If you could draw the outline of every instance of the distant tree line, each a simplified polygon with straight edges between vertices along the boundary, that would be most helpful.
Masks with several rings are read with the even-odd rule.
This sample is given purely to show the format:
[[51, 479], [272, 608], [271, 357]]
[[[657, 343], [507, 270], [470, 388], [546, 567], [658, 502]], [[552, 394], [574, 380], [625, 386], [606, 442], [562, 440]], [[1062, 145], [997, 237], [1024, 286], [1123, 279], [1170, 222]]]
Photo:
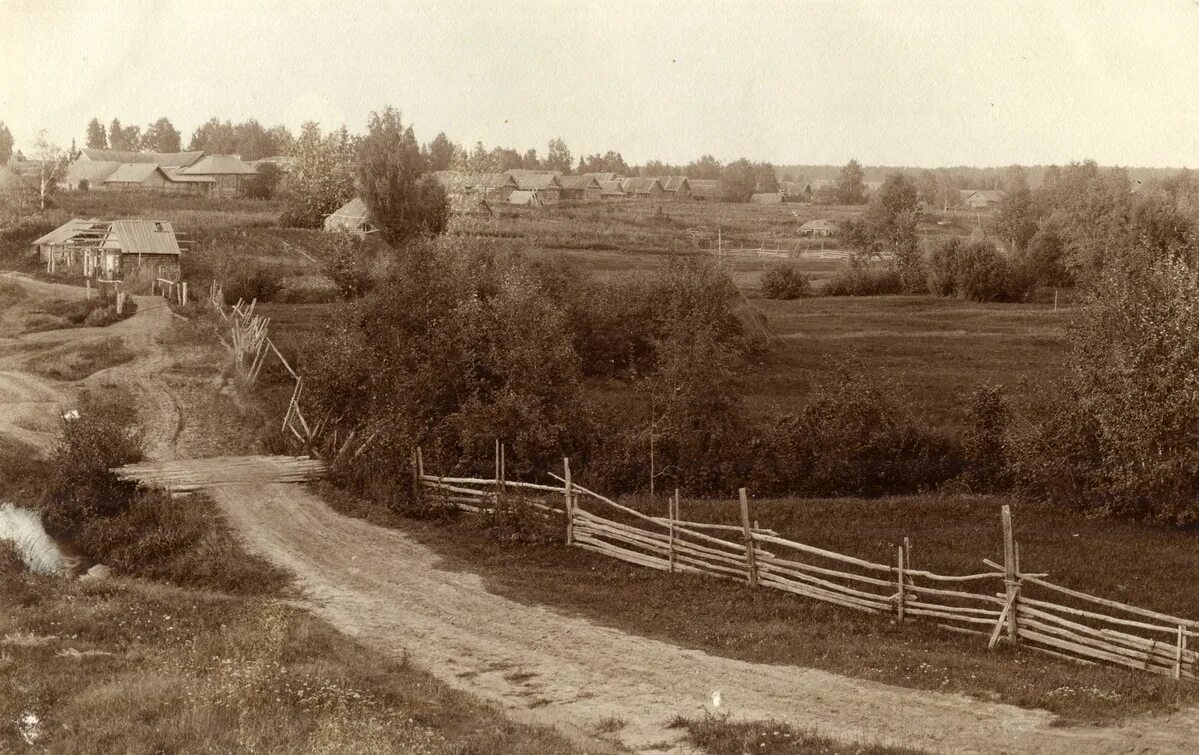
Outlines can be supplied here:
[[[213, 117], [194, 131], [187, 145], [187, 150], [204, 151], [217, 154], [238, 154], [243, 160], [250, 161], [272, 156], [289, 154], [296, 140], [286, 126], [278, 125], [268, 129], [253, 119], [236, 124]], [[163, 117], [143, 129], [137, 125], [124, 126], [118, 118], [114, 118], [107, 127], [96, 117], [87, 124], [85, 145], [89, 148], [123, 151], [180, 152], [183, 148], [182, 135], [167, 117]]]

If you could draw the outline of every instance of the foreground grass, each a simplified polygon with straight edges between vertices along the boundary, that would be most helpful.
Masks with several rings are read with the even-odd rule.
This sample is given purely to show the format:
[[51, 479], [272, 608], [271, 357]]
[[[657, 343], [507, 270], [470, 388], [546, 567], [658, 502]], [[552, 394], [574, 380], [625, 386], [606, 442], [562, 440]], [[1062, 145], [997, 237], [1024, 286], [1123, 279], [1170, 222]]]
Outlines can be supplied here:
[[883, 745], [844, 743], [812, 732], [798, 731], [787, 725], [776, 721], [755, 722], [731, 720], [729, 716], [717, 716], [708, 713], [703, 719], [678, 718], [671, 723], [672, 728], [685, 728], [689, 742], [706, 752], [715, 754], [736, 753], [770, 753], [774, 755], [917, 755], [924, 751]]
[[135, 356], [120, 337], [112, 337], [102, 340], [67, 344], [38, 355], [27, 362], [26, 366], [30, 371], [42, 376], [64, 381], [75, 381], [80, 380], [96, 372], [129, 362]]
[[0, 551], [0, 669], [0, 752], [24, 751], [30, 744], [50, 752], [324, 752], [513, 753], [575, 752], [573, 747], [549, 731], [510, 723], [498, 712], [452, 690], [404, 662], [372, 654], [305, 613], [273, 599], [242, 598], [139, 581], [111, 580], [68, 581], [24, 575], [8, 548]]
[[[694, 575], [669, 575], [561, 545], [561, 533], [522, 533], [485, 529], [479, 519], [413, 520], [327, 487], [325, 497], [341, 512], [404, 530], [446, 557], [447, 566], [480, 574], [489, 590], [523, 603], [553, 606], [623, 630], [726, 657], [755, 662], [802, 666], [922, 690], [962, 693], [984, 700], [1050, 710], [1069, 723], [1103, 722], [1149, 712], [1165, 712], [1199, 701], [1199, 686], [1117, 668], [1078, 665], [1004, 644], [989, 653], [982, 638], [949, 633], [925, 623], [898, 624], [893, 620], [770, 590], [754, 590], [741, 583]], [[971, 498], [909, 498], [878, 501], [802, 501], [757, 505], [754, 514], [763, 524], [815, 545], [869, 558], [893, 551], [897, 536], [912, 535], [917, 564], [920, 568], [953, 569], [955, 563], [977, 569], [979, 558], [992, 557], [1000, 546], [997, 501]], [[1132, 559], [1122, 578], [1169, 584], [1176, 595], [1193, 594], [1194, 559], [1199, 559], [1194, 540], [1118, 523], [1082, 521], [1063, 513], [1058, 520], [1046, 514], [1042, 539], [1028, 554], [1058, 553], [1058, 562], [1076, 565], [1061, 581], [1090, 590], [1105, 579], [1093, 567], [1093, 554], [1111, 546], [1113, 555], [1154, 547], [1153, 558]], [[734, 516], [731, 503], [705, 504], [684, 501], [683, 514], [688, 518], [718, 520], [716, 506]], [[1017, 507], [1017, 534], [1029, 532], [1033, 519]], [[774, 514], [785, 506], [795, 511], [792, 521], [782, 521]], [[1162, 576], [1153, 564], [1172, 566]], [[896, 527], [896, 520], [923, 526]], [[1090, 573], [1092, 582], [1071, 580]], [[1084, 527], [1087, 539], [1072, 537]], [[1030, 554], [1028, 565], [1044, 563]]]

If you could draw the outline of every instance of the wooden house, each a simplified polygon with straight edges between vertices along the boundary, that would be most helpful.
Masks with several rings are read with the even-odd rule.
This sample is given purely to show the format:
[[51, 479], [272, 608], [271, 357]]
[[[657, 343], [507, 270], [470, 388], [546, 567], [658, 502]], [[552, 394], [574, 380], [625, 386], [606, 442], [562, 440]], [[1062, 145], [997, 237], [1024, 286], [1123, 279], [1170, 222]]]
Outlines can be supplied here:
[[32, 242], [32, 247], [51, 272], [64, 268], [81, 268], [85, 277], [99, 276], [110, 279], [130, 269], [147, 265], [179, 264], [181, 250], [171, 222], [145, 219], [100, 220], [73, 219]]
[[662, 200], [663, 190], [661, 182], [656, 178], [626, 178], [621, 184], [628, 198], [634, 200]]
[[621, 180], [611, 180], [609, 181], [600, 181], [601, 191], [601, 201], [619, 201], [627, 198], [626, 192], [624, 191]]
[[602, 197], [602, 188], [597, 178], [586, 176], [561, 176], [556, 179], [561, 186], [560, 197], [561, 201], [578, 201], [587, 202], [600, 201]]
[[206, 155], [195, 163], [180, 169], [177, 175], [211, 177], [212, 185], [209, 193], [214, 197], [229, 198], [240, 196], [243, 192], [243, 184], [256, 174], [255, 168], [243, 162], [237, 155]]
[[512, 192], [508, 198], [508, 204], [515, 206], [533, 208], [539, 208], [544, 206], [544, 202], [536, 190], [518, 190]]
[[823, 219], [816, 219], [804, 223], [799, 229], [799, 235], [809, 237], [833, 237], [838, 235], [839, 229], [838, 225], [831, 220]]
[[687, 177], [683, 176], [670, 176], [659, 179], [663, 189], [663, 199], [683, 201], [690, 198], [691, 192], [690, 183]]
[[768, 205], [783, 204], [783, 194], [780, 190], [775, 192], [771, 192], [755, 193], [751, 195], [750, 202], [756, 204]]
[[721, 188], [720, 181], [707, 179], [688, 179], [690, 198], [694, 200], [703, 201], [719, 201], [721, 198]]
[[540, 201], [546, 204], [556, 203], [561, 197], [562, 185], [559, 181], [559, 176], [556, 172], [544, 171], [511, 170], [505, 173], [514, 178], [520, 191], [534, 191], [538, 194]]

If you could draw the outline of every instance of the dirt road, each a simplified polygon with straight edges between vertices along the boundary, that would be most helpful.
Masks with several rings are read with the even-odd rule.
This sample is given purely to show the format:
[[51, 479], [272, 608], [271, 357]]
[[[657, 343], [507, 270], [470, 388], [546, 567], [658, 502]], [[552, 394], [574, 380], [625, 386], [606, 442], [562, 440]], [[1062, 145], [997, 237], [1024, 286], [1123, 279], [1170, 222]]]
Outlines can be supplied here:
[[[946, 752], [1028, 752], [1071, 753], [1178, 752], [1190, 750], [1199, 736], [1199, 710], [1164, 718], [1142, 719], [1114, 728], [1066, 728], [1054, 726], [1052, 714], [949, 695], [916, 691], [795, 667], [761, 665], [722, 658], [626, 633], [545, 608], [522, 605], [488, 592], [477, 575], [444, 569], [436, 553], [401, 533], [337, 514], [301, 486], [269, 485], [219, 488], [211, 493], [250, 548], [295, 573], [313, 611], [346, 633], [383, 652], [406, 656], [451, 684], [499, 704], [520, 720], [550, 724], [579, 735], [592, 731], [599, 721], [613, 716], [627, 723], [612, 736], [628, 749], [685, 752], [679, 732], [665, 727], [675, 714], [694, 716], [711, 709], [712, 693], [721, 692], [722, 710], [744, 719], [773, 718], [839, 738], [899, 744]], [[120, 325], [143, 357], [110, 371], [109, 378], [141, 382], [155, 439], [154, 457], [189, 456], [190, 444], [174, 448], [180, 419], [166, 382], [154, 376], [169, 360], [154, 336], [167, 324], [169, 315], [148, 309]], [[10, 370], [5, 379], [12, 386], [29, 377]], [[0, 343], [0, 365], [6, 356]]]

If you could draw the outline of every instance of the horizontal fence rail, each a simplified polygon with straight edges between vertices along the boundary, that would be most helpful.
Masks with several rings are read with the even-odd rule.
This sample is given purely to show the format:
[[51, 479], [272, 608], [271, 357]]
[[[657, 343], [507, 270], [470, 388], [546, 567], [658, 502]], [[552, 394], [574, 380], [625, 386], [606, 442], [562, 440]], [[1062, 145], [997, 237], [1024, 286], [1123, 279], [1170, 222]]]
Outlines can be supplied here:
[[910, 541], [897, 547], [895, 563], [878, 563], [787, 539], [751, 521], [746, 490], [740, 496], [741, 526], [680, 520], [678, 491], [670, 498], [667, 517], [651, 516], [572, 482], [569, 460], [564, 460], [563, 475], [548, 474], [558, 484], [540, 484], [507, 480], [503, 446], [497, 443], [494, 478], [427, 475], [419, 448], [413, 455], [414, 491], [435, 501], [481, 515], [524, 508], [565, 527], [566, 544], [647, 568], [737, 580], [865, 612], [930, 621], [947, 630], [986, 637], [989, 649], [1003, 641], [1080, 663], [1113, 665], [1184, 679], [1199, 678], [1198, 653], [1188, 647], [1199, 634], [1199, 622], [1095, 596], [1049, 582], [1044, 574], [1026, 573], [1019, 569], [1019, 548], [1012, 535], [1010, 508], [1002, 505], [1005, 563], [982, 560], [988, 570], [973, 574], [944, 575], [913, 568]]

